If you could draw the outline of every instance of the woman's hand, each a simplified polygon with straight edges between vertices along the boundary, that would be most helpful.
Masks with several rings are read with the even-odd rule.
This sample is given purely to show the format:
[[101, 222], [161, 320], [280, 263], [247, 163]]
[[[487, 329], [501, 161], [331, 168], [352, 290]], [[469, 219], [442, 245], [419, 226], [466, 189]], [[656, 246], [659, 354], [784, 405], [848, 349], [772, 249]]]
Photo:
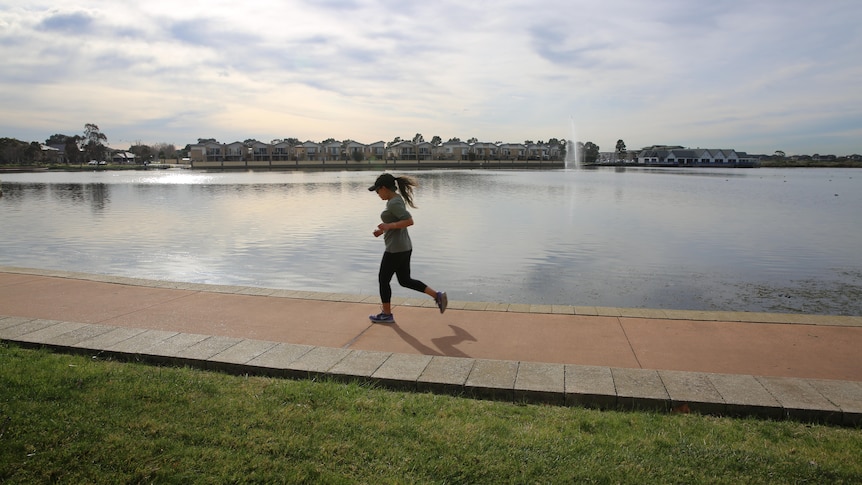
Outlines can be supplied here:
[[389, 224], [383, 223], [382, 223], [377, 226], [377, 228], [373, 233], [374, 237], [378, 237], [384, 233], [389, 229]]

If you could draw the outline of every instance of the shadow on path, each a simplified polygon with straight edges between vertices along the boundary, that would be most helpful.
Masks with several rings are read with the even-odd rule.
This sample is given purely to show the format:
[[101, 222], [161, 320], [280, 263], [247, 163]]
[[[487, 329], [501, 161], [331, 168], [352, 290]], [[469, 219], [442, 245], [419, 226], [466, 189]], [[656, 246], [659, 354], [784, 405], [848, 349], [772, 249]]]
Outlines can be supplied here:
[[391, 326], [402, 339], [412, 347], [424, 355], [438, 356], [459, 357], [469, 358], [471, 356], [456, 348], [457, 345], [466, 341], [477, 341], [474, 337], [462, 328], [453, 325], [449, 325], [454, 334], [450, 336], [441, 337], [432, 339], [431, 342], [440, 350], [436, 350], [424, 344], [395, 323]]

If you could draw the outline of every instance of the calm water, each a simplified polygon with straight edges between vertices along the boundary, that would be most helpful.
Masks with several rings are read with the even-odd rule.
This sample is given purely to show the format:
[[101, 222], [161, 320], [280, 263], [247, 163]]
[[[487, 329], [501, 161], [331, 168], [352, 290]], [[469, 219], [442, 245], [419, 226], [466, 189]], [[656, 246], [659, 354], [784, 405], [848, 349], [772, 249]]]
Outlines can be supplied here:
[[[631, 169], [571, 171], [413, 171], [422, 184], [416, 193], [413, 275], [458, 300], [714, 310], [777, 311], [862, 315], [862, 171], [847, 169]], [[170, 170], [166, 171], [3, 174], [0, 204], [0, 265], [70, 270], [169, 280], [376, 295], [376, 272], [384, 242], [371, 236], [384, 203], [367, 190], [377, 172], [209, 172]], [[396, 285], [395, 296], [420, 296]]]

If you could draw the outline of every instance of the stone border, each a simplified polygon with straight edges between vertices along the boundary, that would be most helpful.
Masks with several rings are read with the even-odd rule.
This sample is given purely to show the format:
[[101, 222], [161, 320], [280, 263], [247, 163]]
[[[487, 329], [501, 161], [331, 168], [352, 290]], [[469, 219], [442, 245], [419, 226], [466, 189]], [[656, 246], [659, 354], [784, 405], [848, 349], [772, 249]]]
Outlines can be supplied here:
[[[759, 323], [774, 323], [829, 326], [862, 327], [862, 316], [816, 315], [756, 312], [707, 311], [579, 306], [569, 305], [513, 304], [485, 302], [474, 302], [450, 300], [447, 308], [457, 310], [549, 314], [678, 320]], [[379, 296], [276, 289], [257, 287], [176, 282], [67, 271], [0, 266], [0, 272], [82, 280], [124, 285], [220, 293], [354, 303], [380, 304]], [[434, 301], [426, 298], [414, 298], [394, 297], [392, 303], [397, 306], [435, 307]]]
[[340, 381], [358, 381], [392, 389], [447, 394], [505, 401], [611, 409], [695, 413], [736, 417], [751, 416], [769, 419], [783, 419], [858, 427], [862, 424], [862, 382], [821, 380], [604, 367], [404, 354], [323, 347], [244, 339], [0, 315], [0, 340], [34, 348], [47, 348], [62, 352], [94, 354], [117, 359], [164, 365], [181, 365], [234, 374], [248, 374], [297, 379], [328, 376]]

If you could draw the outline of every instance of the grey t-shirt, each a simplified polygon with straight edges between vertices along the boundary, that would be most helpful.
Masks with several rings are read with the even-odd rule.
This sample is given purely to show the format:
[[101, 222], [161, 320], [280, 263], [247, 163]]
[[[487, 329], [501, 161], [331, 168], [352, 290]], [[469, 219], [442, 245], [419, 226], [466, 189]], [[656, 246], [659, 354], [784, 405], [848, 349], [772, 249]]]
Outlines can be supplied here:
[[[407, 228], [389, 230], [384, 233], [385, 249], [386, 252], [394, 253], [412, 250], [412, 243]], [[384, 223], [392, 223], [408, 219], [412, 217], [408, 211], [405, 203], [401, 195], [396, 193], [392, 198], [387, 201], [386, 208], [381, 214], [381, 218]]]

